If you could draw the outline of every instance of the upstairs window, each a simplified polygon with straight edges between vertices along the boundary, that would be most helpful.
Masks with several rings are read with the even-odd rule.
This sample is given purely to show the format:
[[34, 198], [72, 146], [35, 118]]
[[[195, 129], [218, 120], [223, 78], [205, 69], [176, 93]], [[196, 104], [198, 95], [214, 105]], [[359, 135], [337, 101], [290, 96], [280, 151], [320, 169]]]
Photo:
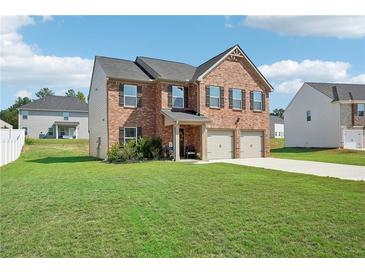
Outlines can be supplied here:
[[184, 88], [181, 86], [172, 86], [172, 107], [175, 108], [184, 108]]
[[233, 109], [241, 109], [242, 107], [242, 91], [239, 89], [232, 89], [232, 105]]
[[365, 115], [365, 104], [357, 104], [357, 108], [356, 112], [357, 116], [359, 116], [364, 117]]
[[220, 106], [220, 87], [214, 86], [210, 86], [209, 89], [209, 106], [215, 108], [219, 108]]
[[307, 122], [311, 121], [311, 112], [309, 109], [306, 113], [306, 118]]
[[262, 92], [258, 91], [254, 91], [253, 94], [253, 110], [259, 111], [263, 110], [263, 103], [262, 98], [263, 100]]
[[65, 121], [69, 120], [69, 112], [63, 112], [63, 117]]
[[28, 119], [29, 112], [24, 110], [20, 113], [22, 113], [22, 119], [25, 119], [23, 120]]
[[129, 85], [125, 84], [124, 87], [124, 106], [131, 107], [137, 107], [137, 86], [135, 85]]

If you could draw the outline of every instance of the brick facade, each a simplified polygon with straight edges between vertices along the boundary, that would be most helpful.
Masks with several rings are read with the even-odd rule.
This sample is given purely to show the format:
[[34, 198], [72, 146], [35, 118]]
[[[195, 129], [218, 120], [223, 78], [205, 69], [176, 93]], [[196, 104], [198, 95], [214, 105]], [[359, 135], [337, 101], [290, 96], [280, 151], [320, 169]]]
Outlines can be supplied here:
[[352, 104], [352, 112], [353, 122], [353, 126], [364, 126], [365, 128], [365, 116], [357, 116], [357, 104]]
[[[235, 148], [235, 158], [240, 158], [240, 134], [241, 130], [254, 130], [263, 131], [264, 135], [264, 156], [268, 157], [270, 153], [269, 120], [269, 92], [259, 80], [253, 76], [253, 71], [250, 71], [244, 63], [225, 60], [206, 76], [200, 84], [200, 113], [210, 118], [212, 122], [207, 124], [207, 128], [215, 128], [230, 129], [234, 130]], [[224, 108], [217, 109], [206, 107], [205, 88], [206, 85], [214, 85], [224, 87]], [[228, 96], [229, 88], [239, 88], [245, 90], [246, 110], [235, 110], [229, 109], [229, 98]], [[250, 91], [255, 90], [264, 91], [266, 95], [265, 105], [266, 103], [265, 111], [255, 112], [250, 109]], [[239, 118], [239, 121], [236, 125], [236, 122]]]
[[[207, 75], [199, 84], [188, 84], [189, 91], [188, 104], [189, 109], [199, 112], [209, 118], [212, 122], [207, 124], [207, 128], [231, 129], [235, 131], [235, 157], [240, 158], [240, 134], [241, 130], [256, 130], [263, 131], [264, 135], [264, 157], [270, 156], [269, 131], [269, 91], [266, 86], [248, 64], [241, 62], [225, 60]], [[117, 80], [107, 80], [108, 107], [108, 141], [109, 147], [114, 143], [119, 142], [119, 128], [128, 126], [137, 127], [142, 127], [142, 136], [160, 136], [165, 147], [172, 141], [172, 126], [165, 126], [164, 116], [160, 112], [162, 108], [168, 108], [168, 86], [174, 83], [161, 82], [141, 83], [125, 82]], [[132, 108], [124, 107], [119, 105], [119, 85], [124, 83], [140, 85], [142, 88], [142, 107], [138, 108]], [[224, 93], [225, 103], [223, 109], [214, 109], [206, 107], [205, 102], [205, 85], [215, 85], [224, 87]], [[193, 145], [198, 153], [201, 154], [201, 126], [183, 125], [180, 127], [184, 129], [184, 140], [185, 145]], [[228, 88], [239, 88], [246, 90], [246, 109], [241, 111], [229, 109]], [[266, 95], [266, 107], [265, 111], [257, 112], [250, 110], [250, 90], [258, 90], [263, 91]]]

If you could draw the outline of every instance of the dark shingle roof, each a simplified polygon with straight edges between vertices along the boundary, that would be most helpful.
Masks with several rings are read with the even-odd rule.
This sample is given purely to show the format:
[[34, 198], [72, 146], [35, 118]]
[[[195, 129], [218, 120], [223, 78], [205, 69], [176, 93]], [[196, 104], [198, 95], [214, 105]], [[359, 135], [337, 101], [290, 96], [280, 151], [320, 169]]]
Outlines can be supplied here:
[[70, 111], [78, 111], [87, 112], [88, 110], [88, 104], [79, 100], [77, 97], [59, 96], [46, 96], [46, 97], [39, 99], [22, 106], [18, 109], [31, 110], [49, 110]]
[[282, 118], [278, 116], [270, 115], [270, 123], [273, 124], [284, 124], [284, 119], [282, 119]]
[[202, 123], [211, 121], [209, 120], [210, 119], [202, 115], [198, 115], [188, 112], [177, 111], [173, 111], [168, 109], [162, 109], [161, 112], [163, 114], [174, 121], [189, 122], [202, 122]]
[[329, 97], [334, 101], [345, 100], [365, 100], [365, 85], [363, 84], [354, 84], [332, 83], [321, 83], [307, 82], [305, 83]]
[[128, 60], [113, 58], [108, 57], [96, 56], [96, 61], [100, 64], [106, 75], [108, 77], [120, 79], [127, 79], [145, 81], [151, 80], [151, 77], [139, 66], [135, 62]]
[[200, 76], [210, 68], [223, 57], [235, 47], [238, 45], [234, 45], [236, 46], [231, 47], [228, 49], [210, 59], [197, 67], [195, 73], [193, 77], [193, 80], [195, 80], [199, 78], [199, 76]]
[[190, 81], [195, 73], [196, 69], [194, 66], [187, 64], [179, 62], [165, 60], [147, 57], [137, 57], [136, 62], [138, 64], [148, 72], [155, 78], [182, 81]]

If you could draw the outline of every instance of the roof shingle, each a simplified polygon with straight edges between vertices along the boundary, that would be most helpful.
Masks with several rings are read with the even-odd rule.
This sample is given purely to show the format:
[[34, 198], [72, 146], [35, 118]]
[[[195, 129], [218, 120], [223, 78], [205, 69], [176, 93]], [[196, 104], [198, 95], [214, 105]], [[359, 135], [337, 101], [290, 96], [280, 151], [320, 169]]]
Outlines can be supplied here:
[[75, 111], [88, 112], [88, 104], [79, 100], [77, 97], [59, 96], [47, 96], [29, 103], [19, 108], [19, 109], [28, 110], [37, 110], [70, 111]]

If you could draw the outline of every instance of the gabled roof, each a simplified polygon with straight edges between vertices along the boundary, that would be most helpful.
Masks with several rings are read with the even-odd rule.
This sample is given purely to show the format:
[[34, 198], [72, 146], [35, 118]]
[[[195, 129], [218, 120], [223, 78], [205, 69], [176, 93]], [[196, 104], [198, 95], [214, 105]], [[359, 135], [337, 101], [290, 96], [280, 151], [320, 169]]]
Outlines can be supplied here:
[[71, 111], [88, 112], [88, 104], [79, 100], [77, 97], [59, 96], [47, 96], [40, 99], [31, 102], [27, 104], [20, 107], [19, 109], [24, 110], [40, 110], [61, 111]]
[[334, 101], [340, 101], [365, 100], [365, 85], [363, 84], [354, 84], [332, 83], [324, 83], [306, 82], [306, 84], [319, 91], [330, 98]]
[[274, 89], [266, 79], [238, 45], [235, 45], [215, 56], [197, 67], [184, 63], [147, 57], [137, 57], [135, 61], [106, 57], [96, 56], [95, 60], [100, 64], [107, 77], [121, 79], [126, 79], [144, 81], [159, 80], [186, 81], [195, 81], [200, 80], [216, 66], [222, 62], [233, 50], [239, 50], [248, 63], [263, 81], [270, 89]]
[[95, 62], [98, 62], [104, 71], [107, 77], [119, 79], [126, 79], [142, 81], [148, 81], [152, 79], [146, 71], [145, 71], [133, 61], [121, 59], [107, 57], [99, 56], [95, 56]]
[[195, 73], [196, 69], [194, 66], [187, 64], [178, 62], [159, 59], [147, 57], [137, 57], [136, 62], [139, 65], [148, 72], [156, 79], [161, 78], [159, 79], [164, 79], [182, 81], [190, 81]]
[[278, 116], [272, 115], [270, 115], [270, 123], [273, 124], [284, 124], [284, 119]]

